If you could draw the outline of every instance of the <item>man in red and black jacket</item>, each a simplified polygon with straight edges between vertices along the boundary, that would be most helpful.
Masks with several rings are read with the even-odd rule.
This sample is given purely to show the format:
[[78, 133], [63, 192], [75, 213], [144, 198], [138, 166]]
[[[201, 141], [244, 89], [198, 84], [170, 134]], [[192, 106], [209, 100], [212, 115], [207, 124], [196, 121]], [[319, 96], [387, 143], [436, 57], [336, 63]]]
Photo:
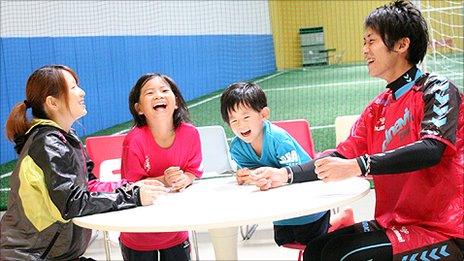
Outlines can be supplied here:
[[444, 77], [423, 72], [415, 66], [423, 60], [427, 49], [428, 37], [427, 25], [419, 10], [408, 1], [397, 1], [372, 11], [365, 20], [364, 45], [362, 50], [371, 76], [387, 80], [386, 90], [373, 99], [353, 126], [349, 138], [337, 146], [337, 150], [327, 157], [304, 164], [282, 169], [262, 168], [254, 172], [258, 187], [264, 190], [286, 183], [302, 182], [321, 179], [328, 182], [356, 176], [373, 175], [376, 194], [375, 220], [360, 223], [328, 234], [309, 243], [304, 256], [304, 260], [435, 260], [440, 259], [463, 260], [464, 232], [463, 217], [464, 209], [464, 112], [463, 95], [454, 84]]

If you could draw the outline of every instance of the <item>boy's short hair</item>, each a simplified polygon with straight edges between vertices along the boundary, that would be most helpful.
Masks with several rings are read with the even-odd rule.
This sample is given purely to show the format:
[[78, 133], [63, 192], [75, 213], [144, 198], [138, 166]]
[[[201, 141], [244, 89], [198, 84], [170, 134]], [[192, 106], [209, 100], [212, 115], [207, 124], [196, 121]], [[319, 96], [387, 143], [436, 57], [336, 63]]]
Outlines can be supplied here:
[[383, 42], [388, 49], [392, 51], [396, 42], [402, 38], [406, 37], [410, 39], [410, 44], [406, 58], [410, 64], [416, 65], [424, 59], [429, 41], [429, 37], [427, 24], [419, 9], [410, 2], [403, 0], [398, 0], [389, 4], [379, 7], [370, 13], [366, 18], [364, 24], [364, 28], [371, 28], [380, 34]]
[[241, 105], [251, 108], [259, 113], [263, 108], [267, 107], [267, 99], [265, 94], [261, 88], [257, 84], [249, 82], [238, 82], [232, 84], [222, 93], [221, 98], [221, 113], [223, 120], [227, 123], [229, 123], [229, 112], [235, 111], [237, 107]]

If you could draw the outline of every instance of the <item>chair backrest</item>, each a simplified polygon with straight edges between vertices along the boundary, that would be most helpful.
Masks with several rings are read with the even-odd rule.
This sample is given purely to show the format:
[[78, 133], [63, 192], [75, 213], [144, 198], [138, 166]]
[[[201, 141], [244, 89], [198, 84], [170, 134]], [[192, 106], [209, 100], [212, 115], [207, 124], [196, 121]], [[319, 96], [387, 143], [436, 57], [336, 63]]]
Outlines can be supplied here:
[[229, 150], [229, 147], [224, 129], [222, 126], [216, 125], [214, 126], [207, 126], [197, 127], [200, 137], [202, 153], [202, 157], [203, 161], [202, 164], [204, 171], [202, 178], [207, 178], [220, 176], [226, 174], [231, 174], [236, 170], [232, 162]]
[[304, 119], [298, 119], [294, 120], [273, 121], [274, 124], [282, 128], [288, 132], [303, 148], [310, 156], [311, 158], [315, 158], [315, 154], [314, 145], [310, 129], [310, 125], [308, 121]]
[[336, 145], [348, 138], [351, 128], [359, 117], [359, 115], [343, 115], [345, 116], [340, 116], [336, 117], [335, 122], [336, 141]]
[[121, 179], [120, 169], [121, 167], [122, 145], [125, 137], [125, 133], [120, 135], [114, 135], [100, 136], [88, 137], [86, 140], [86, 149], [89, 156], [91, 158], [95, 165], [93, 172], [97, 178], [98, 178], [102, 181], [117, 181]]

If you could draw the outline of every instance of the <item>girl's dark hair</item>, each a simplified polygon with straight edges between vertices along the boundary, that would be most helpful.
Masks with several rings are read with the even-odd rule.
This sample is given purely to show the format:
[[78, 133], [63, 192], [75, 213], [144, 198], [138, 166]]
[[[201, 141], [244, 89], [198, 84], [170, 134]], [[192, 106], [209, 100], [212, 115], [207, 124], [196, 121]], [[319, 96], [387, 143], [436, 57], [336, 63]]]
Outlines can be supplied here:
[[407, 57], [406, 57], [410, 64], [416, 65], [424, 59], [429, 41], [429, 37], [427, 24], [419, 9], [410, 2], [402, 0], [398, 0], [378, 8], [371, 12], [366, 18], [364, 24], [365, 28], [371, 28], [379, 33], [386, 47], [391, 51], [393, 51], [395, 43], [402, 38], [406, 37], [410, 39], [410, 45], [408, 51]]
[[221, 98], [221, 115], [223, 120], [227, 123], [229, 123], [229, 112], [234, 111], [239, 105], [243, 105], [249, 107], [258, 112], [260, 112], [263, 108], [267, 107], [267, 99], [265, 94], [261, 88], [256, 84], [249, 82], [238, 82], [232, 84], [222, 93]]
[[134, 120], [134, 125], [138, 127], [143, 126], [147, 124], [145, 115], [140, 115], [135, 107], [136, 103], [139, 103], [141, 91], [144, 85], [150, 80], [156, 77], [160, 77], [164, 82], [168, 83], [175, 96], [178, 108], [174, 110], [173, 119], [174, 126], [175, 130], [182, 122], [191, 122], [189, 118], [189, 112], [185, 101], [178, 87], [174, 81], [169, 77], [165, 75], [157, 73], [147, 73], [139, 78], [138, 80], [131, 90], [129, 96], [129, 108]]
[[6, 135], [9, 140], [12, 141], [18, 137], [24, 135], [31, 126], [33, 124], [27, 118], [26, 110], [31, 107], [33, 117], [36, 118], [49, 119], [49, 115], [46, 114], [44, 106], [46, 98], [50, 96], [63, 99], [68, 107], [68, 88], [66, 80], [63, 74], [63, 70], [69, 72], [75, 79], [78, 84], [78, 78], [75, 72], [69, 67], [62, 65], [46, 65], [34, 71], [28, 78], [26, 86], [26, 100], [16, 104], [11, 111], [6, 123]]

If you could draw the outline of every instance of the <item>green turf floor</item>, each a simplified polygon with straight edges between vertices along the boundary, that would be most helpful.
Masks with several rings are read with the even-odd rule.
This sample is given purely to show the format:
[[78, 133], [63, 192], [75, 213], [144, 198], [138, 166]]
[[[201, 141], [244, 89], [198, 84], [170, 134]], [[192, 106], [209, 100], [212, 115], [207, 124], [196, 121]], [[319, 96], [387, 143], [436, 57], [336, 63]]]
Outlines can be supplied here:
[[[366, 65], [359, 64], [357, 65], [343, 65], [308, 67], [294, 70], [281, 71], [252, 80], [262, 87], [268, 97], [268, 105], [271, 110], [271, 120], [298, 119], [307, 119], [310, 123], [316, 152], [335, 147], [335, 136], [334, 121], [337, 116], [342, 115], [360, 114], [364, 108], [372, 98], [383, 90], [385, 86], [385, 82], [368, 76]], [[219, 99], [222, 89], [227, 86], [220, 86], [221, 90], [188, 102], [191, 118], [196, 126], [217, 125], [224, 125], [228, 138], [232, 137], [232, 133], [227, 125], [221, 119]], [[450, 67], [446, 61], [437, 62], [435, 68], [443, 69], [437, 71], [453, 80], [463, 92], [463, 78], [462, 68]], [[13, 170], [14, 161], [0, 165], [0, 209], [6, 209], [8, 176], [4, 174]], [[131, 127], [131, 122], [125, 122], [93, 134], [90, 136], [111, 134], [127, 130]], [[429, 61], [429, 67], [433, 67]], [[462, 64], [462, 54], [460, 58]]]

